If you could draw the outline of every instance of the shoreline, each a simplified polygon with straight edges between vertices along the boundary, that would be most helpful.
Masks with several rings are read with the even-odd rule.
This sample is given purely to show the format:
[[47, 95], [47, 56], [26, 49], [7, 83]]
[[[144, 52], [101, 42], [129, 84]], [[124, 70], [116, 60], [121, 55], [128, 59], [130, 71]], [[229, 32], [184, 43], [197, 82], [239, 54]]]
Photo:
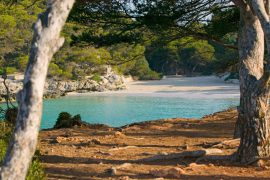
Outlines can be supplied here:
[[239, 84], [225, 83], [223, 80], [216, 76], [207, 76], [189, 77], [179, 76], [181, 77], [166, 78], [161, 80], [143, 81], [136, 81], [126, 82], [127, 89], [123, 90], [114, 91], [94, 92], [78, 93], [80, 92], [70, 92], [65, 95], [67, 96], [139, 96], [162, 97], [169, 97], [192, 98], [211, 98], [215, 99], [222, 98], [239, 98]]

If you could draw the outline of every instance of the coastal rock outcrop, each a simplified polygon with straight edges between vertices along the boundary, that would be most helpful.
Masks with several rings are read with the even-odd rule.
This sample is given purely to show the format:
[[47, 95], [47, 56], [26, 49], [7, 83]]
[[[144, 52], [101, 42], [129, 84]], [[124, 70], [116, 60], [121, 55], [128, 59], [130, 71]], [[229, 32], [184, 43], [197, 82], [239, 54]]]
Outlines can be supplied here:
[[[49, 79], [46, 81], [45, 88], [44, 97], [47, 98], [53, 98], [57, 97], [62, 96], [69, 92], [77, 92], [81, 93], [92, 92], [114, 91], [119, 90], [126, 89], [125, 82], [125, 77], [121, 75], [119, 75], [112, 71], [111, 68], [107, 68], [106, 72], [104, 75], [100, 76], [98, 80], [94, 80], [93, 76], [89, 76], [81, 78], [77, 80], [59, 80]], [[10, 78], [6, 80], [7, 87], [8, 86], [9, 87], [9, 91], [11, 99], [15, 100], [16, 95], [19, 90], [22, 89], [23, 83], [22, 84], [23, 79]], [[5, 100], [6, 90], [1, 77], [0, 79], [0, 102], [3, 102]]]
[[235, 84], [239, 84], [239, 77], [238, 73], [229, 72], [225, 72], [225, 73], [217, 75], [217, 76], [225, 82], [228, 83]]

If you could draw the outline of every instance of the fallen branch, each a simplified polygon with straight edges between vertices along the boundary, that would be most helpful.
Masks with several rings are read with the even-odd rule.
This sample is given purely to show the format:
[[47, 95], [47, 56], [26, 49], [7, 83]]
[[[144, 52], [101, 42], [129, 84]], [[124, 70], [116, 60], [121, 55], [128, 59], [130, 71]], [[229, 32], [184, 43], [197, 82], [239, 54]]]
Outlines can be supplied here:
[[166, 155], [157, 155], [147, 158], [145, 158], [137, 160], [137, 161], [142, 162], [149, 162], [163, 160], [169, 160], [181, 158], [197, 158], [208, 155], [217, 154], [222, 154], [223, 152], [222, 150], [214, 148], [210, 149], [206, 149], [193, 151], [186, 151], [179, 153], [173, 153]]

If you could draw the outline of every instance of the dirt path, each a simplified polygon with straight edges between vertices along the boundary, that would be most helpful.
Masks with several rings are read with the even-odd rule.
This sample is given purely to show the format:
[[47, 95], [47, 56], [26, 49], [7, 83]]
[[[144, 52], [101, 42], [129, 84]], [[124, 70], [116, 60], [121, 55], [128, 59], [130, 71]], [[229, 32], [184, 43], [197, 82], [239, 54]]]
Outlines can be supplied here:
[[131, 179], [153, 179], [158, 178], [157, 174], [164, 170], [173, 169], [182, 170], [178, 177], [167, 175], [162, 178], [167, 179], [246, 179], [269, 179], [270, 175], [270, 171], [268, 166], [261, 167], [245, 166], [241, 166], [236, 163], [232, 163], [229, 159], [224, 160], [227, 156], [235, 152], [236, 147], [217, 147], [223, 151], [222, 155], [212, 156], [219, 158], [223, 158], [223, 160], [202, 160], [200, 161], [196, 158], [179, 158], [171, 160], [161, 160], [148, 162], [141, 159], [161, 154], [162, 157], [170, 154], [207, 148], [222, 141], [231, 139], [236, 118], [236, 110], [230, 110], [206, 117], [201, 120], [193, 119], [168, 119], [136, 124], [120, 129], [116, 129], [98, 126], [68, 129], [42, 131], [40, 134], [40, 141], [39, 148], [41, 152], [41, 159], [49, 180], [50, 179], [120, 179], [124, 180]]

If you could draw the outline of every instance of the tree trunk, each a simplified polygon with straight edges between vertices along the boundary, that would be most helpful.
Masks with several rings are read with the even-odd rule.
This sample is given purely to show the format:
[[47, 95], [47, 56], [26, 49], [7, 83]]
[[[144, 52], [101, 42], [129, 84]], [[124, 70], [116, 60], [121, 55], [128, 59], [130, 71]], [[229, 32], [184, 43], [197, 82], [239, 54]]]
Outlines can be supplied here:
[[244, 116], [245, 112], [250, 112], [244, 108], [247, 98], [251, 96], [249, 88], [252, 83], [252, 78], [258, 80], [262, 77], [263, 73], [264, 46], [263, 32], [258, 19], [254, 18], [252, 12], [248, 9], [240, 9], [240, 23], [239, 27], [240, 27], [238, 38], [239, 59], [240, 65], [239, 69], [240, 91], [240, 104], [238, 108], [238, 119], [235, 125], [234, 138], [240, 138], [242, 128], [241, 126], [244, 122], [245, 117]]
[[27, 171], [36, 147], [42, 112], [42, 103], [43, 91], [48, 68], [49, 63], [54, 53], [62, 46], [64, 39], [60, 37], [60, 32], [72, 7], [74, 0], [50, 0], [48, 3], [48, 8], [44, 13], [40, 15], [34, 26], [34, 33], [30, 55], [28, 65], [25, 74], [23, 89], [19, 92], [17, 97], [19, 105], [16, 126], [7, 151], [1, 171], [0, 179], [11, 180], [22, 180], [26, 177]]
[[270, 153], [269, 122], [269, 105], [268, 101], [269, 93], [269, 88], [267, 84], [268, 78], [266, 80], [265, 72], [263, 68], [264, 50], [264, 34], [259, 19], [253, 13], [248, 5], [241, 8], [240, 9], [241, 16], [243, 23], [239, 36], [239, 55], [241, 66], [239, 71], [240, 79], [240, 105], [238, 109], [239, 115], [236, 127], [236, 135], [238, 132], [241, 138], [240, 145], [237, 152], [237, 158], [242, 162], [247, 163], [254, 162], [261, 158], [269, 157]]

